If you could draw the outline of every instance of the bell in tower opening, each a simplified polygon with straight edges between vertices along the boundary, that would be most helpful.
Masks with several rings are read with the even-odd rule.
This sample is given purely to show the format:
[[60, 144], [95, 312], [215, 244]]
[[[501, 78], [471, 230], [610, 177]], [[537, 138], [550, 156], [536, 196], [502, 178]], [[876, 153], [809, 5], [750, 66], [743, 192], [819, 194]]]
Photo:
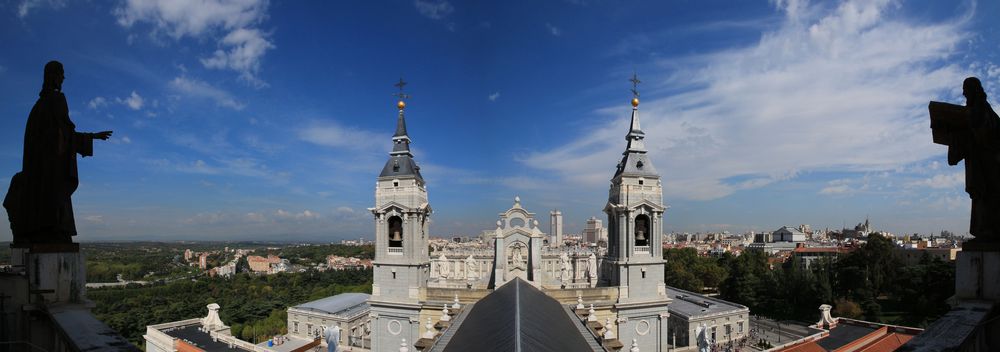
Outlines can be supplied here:
[[647, 215], [641, 214], [636, 217], [635, 224], [635, 246], [648, 246], [648, 225], [649, 219]]
[[389, 247], [402, 247], [402, 221], [398, 216], [394, 216], [389, 219], [388, 223], [389, 237]]

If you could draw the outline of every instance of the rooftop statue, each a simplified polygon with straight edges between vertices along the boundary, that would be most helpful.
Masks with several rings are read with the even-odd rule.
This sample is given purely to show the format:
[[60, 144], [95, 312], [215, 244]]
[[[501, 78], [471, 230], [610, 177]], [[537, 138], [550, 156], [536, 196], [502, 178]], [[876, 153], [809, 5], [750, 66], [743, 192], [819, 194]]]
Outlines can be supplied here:
[[71, 237], [77, 234], [72, 209], [71, 196], [79, 184], [76, 155], [93, 156], [93, 139], [107, 140], [113, 132], [84, 133], [76, 132], [74, 123], [69, 118], [67, 101], [60, 88], [65, 78], [62, 64], [57, 61], [50, 61], [45, 65], [43, 85], [38, 99], [30, 112], [25, 129], [22, 170], [14, 175], [3, 203], [9, 217], [13, 238], [13, 245], [73, 243]]
[[330, 327], [324, 327], [324, 339], [327, 344], [327, 352], [338, 352], [339, 348], [339, 344], [341, 333], [341, 328], [335, 324]]
[[937, 102], [930, 102], [929, 109], [934, 142], [948, 146], [948, 165], [956, 165], [960, 160], [965, 160], [966, 191], [972, 200], [970, 223], [970, 233], [981, 243], [1000, 241], [1000, 120], [987, 101], [987, 96], [979, 79], [975, 77], [969, 77], [963, 81], [963, 94], [966, 99], [966, 105], [962, 106]]

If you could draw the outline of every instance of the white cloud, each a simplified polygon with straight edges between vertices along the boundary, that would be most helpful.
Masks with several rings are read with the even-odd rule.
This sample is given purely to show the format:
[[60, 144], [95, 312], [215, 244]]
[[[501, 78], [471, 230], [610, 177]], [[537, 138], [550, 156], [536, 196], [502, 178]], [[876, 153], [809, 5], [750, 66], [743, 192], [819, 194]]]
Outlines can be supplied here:
[[100, 224], [104, 223], [104, 217], [101, 215], [88, 215], [83, 217], [84, 220], [90, 223], [96, 224]]
[[307, 209], [299, 213], [294, 213], [286, 211], [282, 209], [277, 209], [274, 214], [274, 217], [279, 220], [308, 220], [317, 219], [321, 217], [320, 215]]
[[844, 179], [839, 179], [828, 182], [827, 186], [820, 190], [819, 194], [828, 195], [833, 195], [849, 193], [851, 189], [849, 182], [851, 181]]
[[942, 195], [935, 198], [927, 199], [920, 203], [927, 205], [930, 209], [951, 211], [958, 210], [965, 212], [969, 211], [971, 207], [971, 202], [967, 196], [962, 194], [954, 194], [950, 195]]
[[231, 108], [235, 110], [241, 110], [246, 106], [233, 98], [231, 94], [223, 90], [214, 87], [205, 82], [184, 76], [179, 76], [174, 79], [168, 84], [170, 88], [190, 96], [213, 100], [219, 106]]
[[[113, 12], [121, 26], [128, 28], [140, 22], [147, 22], [152, 26], [154, 35], [164, 33], [175, 40], [179, 40], [184, 37], [200, 38], [211, 37], [218, 40], [218, 48], [210, 57], [200, 60], [205, 67], [219, 69], [230, 69], [239, 73], [241, 79], [257, 87], [263, 87], [267, 84], [257, 77], [261, 61], [268, 50], [275, 48], [268, 36], [257, 28], [267, 17], [268, 0], [247, 0], [237, 1], [215, 0], [126, 0], [122, 5], [116, 8]], [[226, 33], [222, 38], [218, 38], [218, 33]]]
[[108, 101], [104, 98], [99, 96], [94, 98], [88, 103], [89, 108], [91, 109], [95, 109], [106, 106]]
[[491, 94], [488, 97], [489, 100], [494, 102], [499, 98], [500, 94], [499, 92], [495, 92]]
[[120, 139], [122, 143], [127, 144], [131, 144], [132, 141], [131, 140], [128, 136], [124, 136]]
[[935, 175], [929, 178], [913, 181], [907, 184], [908, 187], [926, 187], [936, 189], [945, 189], [962, 187], [965, 181], [965, 175], [964, 171], [947, 174], [941, 174]]
[[363, 150], [367, 151], [376, 150], [382, 150], [390, 145], [390, 136], [386, 134], [378, 133], [351, 127], [342, 126], [334, 122], [314, 122], [309, 126], [300, 130], [298, 134], [301, 140], [320, 145], [357, 150]]
[[266, 217], [264, 214], [255, 212], [252, 212], [245, 214], [244, 218], [248, 221], [253, 222], [262, 222], [266, 221]]
[[22, 0], [18, 7], [18, 17], [23, 19], [27, 16], [32, 9], [41, 7], [46, 6], [55, 9], [59, 9], [65, 6], [66, 2], [62, 0]]
[[[126, 105], [128, 107], [133, 110], [140, 110], [144, 105], [144, 99], [134, 91], [132, 91], [129, 97], [123, 98], [116, 98], [116, 101], [120, 104]], [[92, 99], [91, 104], [95, 103]], [[92, 105], [90, 106], [93, 108], [96, 106]], [[103, 102], [103, 98], [100, 98], [102, 102]]]
[[554, 36], [560, 36], [562, 32], [561, 29], [549, 23], [545, 23], [545, 25], [550, 34]]
[[420, 14], [431, 19], [437, 20], [445, 18], [454, 11], [454, 7], [447, 1], [429, 1], [415, 0], [414, 5]]
[[263, 87], [267, 84], [255, 77], [259, 70], [261, 59], [267, 50], [275, 48], [273, 44], [265, 38], [258, 29], [244, 29], [240, 28], [230, 33], [221, 41], [228, 50], [219, 49], [214, 52], [213, 56], [200, 60], [204, 66], [210, 68], [228, 68], [240, 73], [240, 78], [259, 87]]
[[[666, 59], [654, 66], [667, 68], [645, 79], [652, 88], [682, 92], [669, 97], [651, 99], [640, 105], [647, 146], [655, 164], [665, 177], [665, 197], [703, 200], [724, 197], [736, 191], [786, 179], [804, 171], [861, 171], [890, 170], [943, 153], [942, 147], [929, 143], [926, 110], [927, 101], [952, 96], [966, 75], [965, 69], [941, 61], [961, 55], [956, 49], [970, 38], [962, 21], [929, 24], [893, 18], [886, 10], [891, 7], [890, 1], [845, 1], [832, 10], [795, 1], [779, 2], [786, 18], [778, 27], [764, 32], [753, 44], [694, 57]], [[529, 154], [520, 161], [538, 169], [554, 171], [566, 178], [595, 186], [605, 184], [625, 144], [620, 140], [628, 125], [629, 106], [616, 105], [598, 112], [621, 117], [556, 149]], [[847, 191], [845, 187], [835, 185], [826, 188], [826, 194]], [[755, 179], [752, 183], [728, 181], [734, 179]]]
[[182, 164], [178, 165], [177, 170], [182, 172], [202, 174], [218, 174], [222, 171], [219, 168], [210, 166], [203, 160], [199, 159], [189, 164]]

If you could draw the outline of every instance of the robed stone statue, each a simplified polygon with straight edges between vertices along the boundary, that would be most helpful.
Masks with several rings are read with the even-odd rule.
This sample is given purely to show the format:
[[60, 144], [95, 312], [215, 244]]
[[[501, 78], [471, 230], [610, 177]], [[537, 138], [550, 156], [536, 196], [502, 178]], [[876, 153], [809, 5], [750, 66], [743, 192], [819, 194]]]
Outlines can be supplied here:
[[324, 339], [327, 344], [327, 352], [339, 352], [339, 344], [341, 333], [341, 329], [338, 325], [334, 325], [331, 327], [324, 327]]
[[965, 160], [966, 191], [971, 199], [970, 234], [976, 237], [975, 243], [1000, 242], [1000, 119], [987, 101], [987, 96], [979, 79], [975, 77], [968, 77], [963, 83], [963, 94], [966, 99], [966, 105], [962, 106], [931, 101], [929, 108], [934, 142], [948, 146], [948, 165], [955, 165], [960, 161]]
[[29, 115], [25, 130], [22, 169], [12, 177], [9, 189], [3, 201], [11, 226], [14, 246], [37, 244], [55, 244], [72, 243], [71, 237], [77, 235], [70, 197], [79, 185], [76, 154], [93, 156], [93, 139], [107, 140], [113, 132], [84, 133], [76, 132], [74, 123], [69, 118], [67, 101], [61, 89], [65, 76], [62, 64], [52, 60], [45, 65], [42, 89]]

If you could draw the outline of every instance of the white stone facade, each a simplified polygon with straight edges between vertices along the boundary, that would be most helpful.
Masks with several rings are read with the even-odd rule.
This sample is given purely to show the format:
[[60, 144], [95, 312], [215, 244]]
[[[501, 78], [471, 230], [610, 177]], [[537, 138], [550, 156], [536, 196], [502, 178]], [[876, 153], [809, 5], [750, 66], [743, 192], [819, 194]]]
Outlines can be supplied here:
[[528, 212], [517, 197], [513, 206], [499, 215], [496, 227], [487, 242], [456, 249], [438, 249], [432, 254], [429, 287], [447, 288], [496, 288], [515, 277], [520, 277], [537, 287], [554, 288], [573, 288], [596, 287], [600, 262], [598, 258], [603, 256], [603, 249], [589, 248], [548, 247], [542, 245], [545, 234], [541, 232], [534, 213]]

